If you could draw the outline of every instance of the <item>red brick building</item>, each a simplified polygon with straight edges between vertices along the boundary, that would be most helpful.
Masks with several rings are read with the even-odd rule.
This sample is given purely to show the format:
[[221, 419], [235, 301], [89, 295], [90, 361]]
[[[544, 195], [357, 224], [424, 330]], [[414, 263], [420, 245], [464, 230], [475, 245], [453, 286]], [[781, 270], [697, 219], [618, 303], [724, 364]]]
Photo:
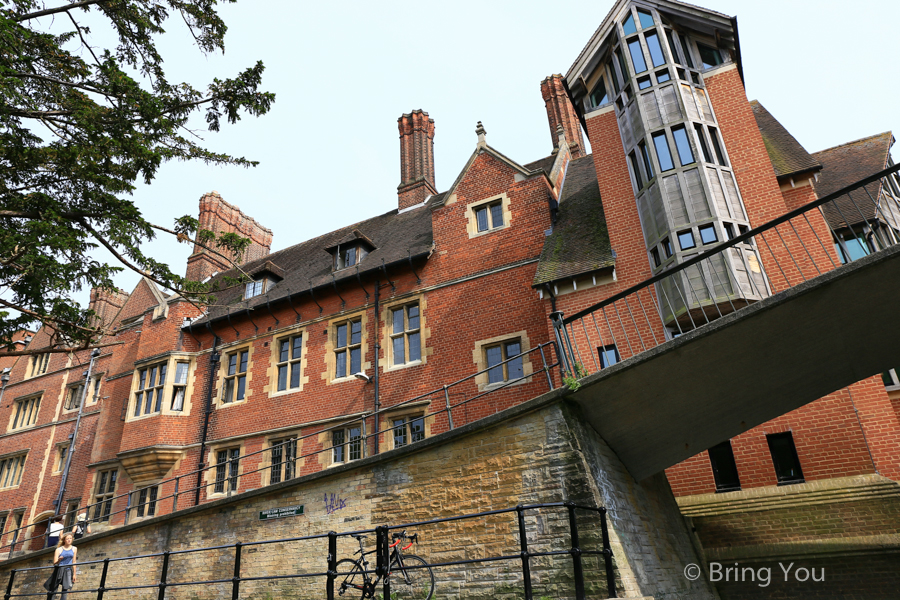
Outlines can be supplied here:
[[[744, 92], [736, 25], [729, 17], [676, 1], [618, 1], [566, 75], [553, 75], [540, 82], [552, 142], [547, 158], [521, 163], [488, 144], [484, 126], [477, 124], [475, 149], [452, 184], [440, 193], [434, 175], [435, 122], [421, 109], [398, 118], [401, 172], [395, 209], [272, 253], [272, 232], [213, 192], [200, 199], [201, 227], [248, 236], [253, 242], [239, 268], [252, 282], [223, 292], [203, 311], [176, 295], [168, 296], [145, 278], [128, 294], [93, 293], [90, 304], [115, 332], [96, 360], [84, 391], [89, 354], [44, 353], [15, 361], [0, 410], [0, 422], [10, 423], [0, 438], [0, 529], [4, 550], [37, 548], [48, 515], [86, 511], [97, 530], [258, 487], [407, 444], [502, 410], [558, 385], [550, 312], [575, 312], [632, 286], [696, 253], [695, 247], [722, 241], [889, 165], [890, 133], [810, 155], [759, 103], [749, 102]], [[669, 481], [687, 516], [699, 518], [724, 498], [742, 499], [721, 514], [744, 515], [753, 498], [758, 504], [783, 495], [784, 485], [829, 481], [849, 495], [900, 481], [900, 395], [896, 373], [855, 384], [670, 468]], [[745, 287], [744, 297], [761, 297], [794, 283], [770, 267], [779, 254], [747, 244], [720, 264]], [[877, 250], [878, 234], [828, 212], [809, 226], [836, 245], [823, 250], [837, 265], [850, 254]], [[200, 280], [237, 274], [228, 261], [197, 246], [187, 263], [188, 276]], [[593, 358], [606, 365], [629, 358], [632, 349], [609, 344]], [[61, 506], [54, 506], [76, 423], [78, 430]], [[41, 330], [28, 347], [47, 348], [51, 337]], [[662, 327], [646, 333], [668, 340], [678, 332]], [[900, 199], [889, 183], [871, 192]], [[604, 334], [614, 339], [618, 325], [605, 324]], [[704, 547], [716, 542], [699, 528]]]

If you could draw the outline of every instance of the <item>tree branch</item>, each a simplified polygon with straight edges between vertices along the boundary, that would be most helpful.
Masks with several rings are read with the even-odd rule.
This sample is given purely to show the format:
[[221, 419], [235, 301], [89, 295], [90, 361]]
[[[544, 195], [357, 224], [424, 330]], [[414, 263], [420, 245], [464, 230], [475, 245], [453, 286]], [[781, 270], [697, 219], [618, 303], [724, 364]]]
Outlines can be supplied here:
[[88, 333], [93, 334], [98, 333], [98, 330], [90, 329], [65, 320], [55, 318], [48, 315], [41, 315], [0, 298], [0, 305], [16, 310], [24, 314], [32, 317], [36, 320], [43, 322], [49, 322], [62, 324], [82, 331]]
[[16, 351], [8, 352], [0, 351], [0, 358], [10, 356], [22, 356], [49, 353], [68, 353], [107, 347], [125, 344], [124, 340], [99, 344], [90, 344], [83, 346], [79, 346], [56, 348], [44, 348], [29, 350]]
[[81, 1], [62, 6], [21, 15], [13, 19], [16, 22], [20, 22], [43, 16], [54, 14], [88, 6], [101, 3], [106, 0], [81, 0]]
[[[41, 219], [45, 217], [40, 212], [33, 212], [6, 210], [0, 210], [0, 218], [14, 218], [37, 219]], [[66, 212], [58, 213], [58, 216], [72, 220], [77, 220], [85, 218], [102, 218], [105, 216], [98, 213]]]

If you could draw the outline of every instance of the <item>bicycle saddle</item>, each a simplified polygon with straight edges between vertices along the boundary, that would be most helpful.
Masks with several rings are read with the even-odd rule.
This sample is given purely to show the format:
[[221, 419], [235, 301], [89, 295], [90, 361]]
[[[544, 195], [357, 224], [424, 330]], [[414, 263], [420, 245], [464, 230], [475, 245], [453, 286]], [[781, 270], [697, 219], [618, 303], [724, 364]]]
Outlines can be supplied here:
[[362, 540], [366, 539], [367, 536], [363, 535], [353, 534], [351, 534], [351, 537], [358, 540]]

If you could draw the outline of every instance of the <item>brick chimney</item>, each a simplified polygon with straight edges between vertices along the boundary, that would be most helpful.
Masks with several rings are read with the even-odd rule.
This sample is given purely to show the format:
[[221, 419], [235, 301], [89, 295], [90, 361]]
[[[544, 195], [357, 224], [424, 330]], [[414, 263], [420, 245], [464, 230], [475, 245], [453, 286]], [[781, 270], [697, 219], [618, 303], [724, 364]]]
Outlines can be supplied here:
[[401, 182], [398, 188], [398, 202], [400, 210], [422, 203], [430, 195], [436, 194], [433, 139], [435, 132], [434, 120], [429, 118], [428, 113], [420, 109], [402, 115], [398, 120], [401, 154], [400, 153]]
[[[224, 201], [217, 191], [213, 191], [201, 197], [199, 205], [199, 228], [210, 230], [218, 236], [224, 233], [234, 233], [251, 239], [251, 244], [239, 261], [233, 256], [229, 257], [240, 265], [269, 255], [273, 232], [245, 214], [239, 208]], [[207, 250], [196, 243], [194, 250], [187, 262], [186, 278], [193, 280], [203, 281], [214, 273], [226, 271], [233, 267], [220, 256]], [[227, 255], [227, 251], [218, 250]]]
[[111, 324], [121, 308], [123, 307], [129, 296], [129, 294], [122, 290], [111, 291], [99, 288], [92, 288], [90, 294], [89, 308], [95, 312], [101, 328], [105, 328]]
[[541, 83], [541, 92], [545, 103], [554, 151], [558, 151], [559, 145], [559, 139], [557, 131], [557, 126], [562, 126], [573, 158], [578, 158], [585, 155], [585, 147], [580, 124], [577, 115], [565, 88], [562, 75], [556, 74], [546, 77]]

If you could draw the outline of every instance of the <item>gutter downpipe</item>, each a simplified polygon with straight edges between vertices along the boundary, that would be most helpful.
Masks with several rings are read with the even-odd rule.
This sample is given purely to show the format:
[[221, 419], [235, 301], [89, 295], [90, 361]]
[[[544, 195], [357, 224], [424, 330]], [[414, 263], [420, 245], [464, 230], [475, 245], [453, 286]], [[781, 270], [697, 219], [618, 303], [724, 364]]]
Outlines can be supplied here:
[[215, 334], [209, 363], [210, 368], [207, 394], [205, 404], [205, 410], [200, 449], [197, 470], [197, 483], [195, 493], [195, 506], [199, 505], [201, 486], [203, 477], [204, 461], [210, 416], [211, 416], [213, 387], [216, 374], [216, 367], [220, 358], [216, 347], [219, 343], [219, 337]]
[[376, 280], [374, 292], [374, 307], [375, 315], [374, 319], [375, 331], [375, 342], [374, 373], [373, 377], [374, 387], [374, 407], [375, 411], [374, 434], [375, 443], [374, 447], [373, 454], [379, 454], [379, 411], [381, 407], [379, 392], [379, 355], [380, 351], [379, 334], [379, 318], [380, 280]]
[[95, 361], [101, 353], [99, 348], [95, 348], [90, 355], [91, 358], [85, 375], [84, 386], [74, 429], [67, 453], [65, 466], [61, 477], [59, 493], [55, 502], [54, 516], [60, 515], [60, 511], [65, 493], [68, 477], [77, 439], [79, 429], [87, 394], [90, 387], [91, 375]]

